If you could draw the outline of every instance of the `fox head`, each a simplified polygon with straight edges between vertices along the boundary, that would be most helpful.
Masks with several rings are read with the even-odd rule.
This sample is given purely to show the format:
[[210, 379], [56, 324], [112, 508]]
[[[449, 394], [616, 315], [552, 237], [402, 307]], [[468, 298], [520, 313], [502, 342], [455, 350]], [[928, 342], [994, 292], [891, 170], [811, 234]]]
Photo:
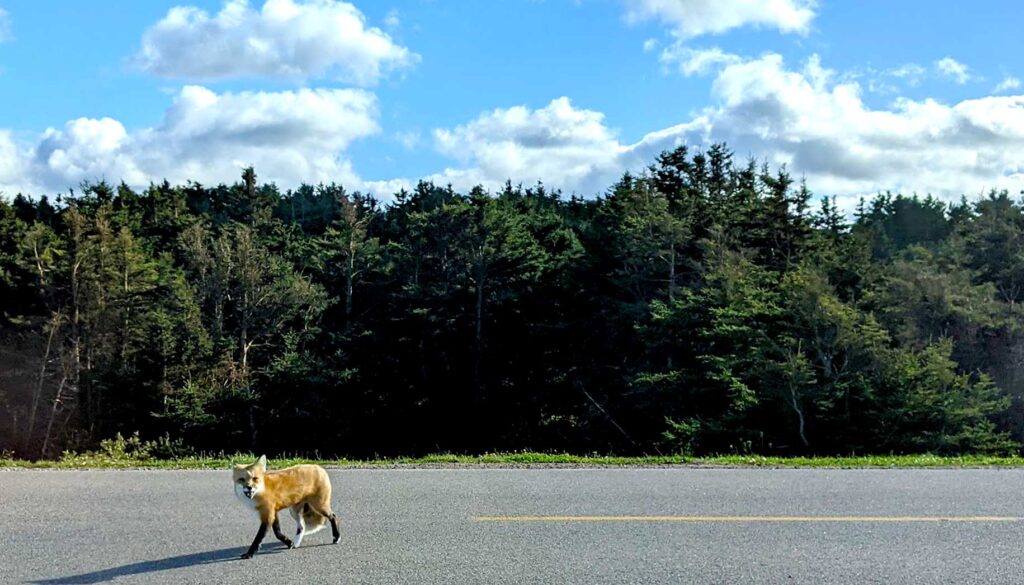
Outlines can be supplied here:
[[265, 455], [259, 458], [255, 463], [248, 465], [235, 465], [233, 469], [233, 478], [235, 493], [240, 497], [250, 500], [265, 489], [264, 478], [266, 471], [267, 461]]

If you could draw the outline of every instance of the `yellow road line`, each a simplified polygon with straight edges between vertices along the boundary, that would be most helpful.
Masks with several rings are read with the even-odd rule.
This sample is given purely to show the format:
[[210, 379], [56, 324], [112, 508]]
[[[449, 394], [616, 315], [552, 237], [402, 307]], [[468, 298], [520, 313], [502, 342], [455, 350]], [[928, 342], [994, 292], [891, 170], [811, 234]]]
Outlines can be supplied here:
[[971, 523], [1018, 522], [1024, 518], [1005, 516], [718, 516], [696, 515], [604, 515], [584, 515], [580, 516], [558, 515], [525, 515], [521, 516], [472, 516], [471, 521], [483, 523], [537, 523], [541, 522], [558, 523], [615, 522], [669, 522], [698, 523], [721, 522], [746, 523], [770, 522], [779, 523], [932, 523], [952, 522]]

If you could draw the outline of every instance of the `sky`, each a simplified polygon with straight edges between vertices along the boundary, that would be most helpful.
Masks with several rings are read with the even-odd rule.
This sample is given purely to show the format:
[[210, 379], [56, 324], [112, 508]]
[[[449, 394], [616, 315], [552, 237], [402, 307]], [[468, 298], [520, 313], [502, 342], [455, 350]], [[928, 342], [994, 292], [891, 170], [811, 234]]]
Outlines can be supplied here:
[[157, 181], [233, 182], [245, 166], [254, 165], [259, 178], [287, 189], [306, 183], [335, 182], [387, 198], [423, 178], [464, 190], [478, 184], [493, 190], [505, 182], [545, 185], [584, 196], [601, 195], [624, 171], [641, 172], [660, 151], [684, 144], [695, 150], [725, 141], [741, 163], [750, 157], [786, 167], [820, 196], [836, 196], [847, 209], [860, 197], [888, 190], [954, 199], [976, 197], [992, 189], [1024, 190], [1024, 35], [1019, 34], [1020, 8], [1015, 1], [749, 0], [396, 0], [344, 2], [335, 0], [219, 0], [183, 2], [100, 0], [0, 0], [0, 194], [51, 194], [101, 179], [140, 188]]

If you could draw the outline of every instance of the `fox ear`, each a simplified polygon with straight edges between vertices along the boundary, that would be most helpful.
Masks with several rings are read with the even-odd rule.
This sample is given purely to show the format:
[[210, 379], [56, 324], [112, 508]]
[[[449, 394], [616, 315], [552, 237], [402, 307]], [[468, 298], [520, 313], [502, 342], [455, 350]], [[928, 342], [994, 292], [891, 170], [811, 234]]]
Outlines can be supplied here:
[[267, 465], [267, 460], [265, 455], [261, 455], [257, 462], [256, 461], [256, 466], [266, 469]]

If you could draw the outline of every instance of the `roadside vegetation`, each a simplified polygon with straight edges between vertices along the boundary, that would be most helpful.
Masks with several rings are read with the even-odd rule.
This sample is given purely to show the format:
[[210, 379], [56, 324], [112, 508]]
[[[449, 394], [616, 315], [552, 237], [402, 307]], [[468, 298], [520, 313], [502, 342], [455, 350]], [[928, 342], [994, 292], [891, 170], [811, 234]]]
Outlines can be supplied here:
[[[495, 467], [637, 467], [685, 466], [812, 468], [925, 468], [1024, 467], [1024, 458], [1017, 456], [974, 455], [946, 456], [929, 454], [828, 457], [771, 457], [756, 455], [730, 455], [695, 457], [682, 455], [658, 456], [613, 456], [523, 452], [519, 453], [489, 453], [478, 455], [439, 454], [416, 457], [357, 459], [308, 458], [284, 456], [270, 460], [271, 468], [278, 468], [304, 463], [311, 463], [340, 468]], [[153, 442], [141, 441], [136, 434], [126, 439], [120, 436], [102, 442], [99, 450], [82, 453], [65, 452], [59, 459], [31, 461], [13, 458], [9, 453], [0, 454], [0, 468], [33, 469], [226, 469], [235, 464], [252, 462], [259, 456], [253, 453], [183, 454], [175, 451], [182, 447], [164, 440]]]
[[[937, 468], [1024, 467], [1024, 458], [977, 455], [966, 456], [900, 455], [852, 457], [819, 457], [712, 456], [704, 457], [674, 456], [652, 456], [630, 457], [526, 453], [497, 453], [472, 456], [444, 454], [412, 458], [392, 458], [361, 460], [349, 459], [316, 459], [285, 457], [271, 460], [271, 465], [276, 468], [303, 463], [313, 463], [332, 468], [400, 468], [507, 467], [511, 468], [548, 467], [584, 468], [615, 467], [666, 467], [671, 466], [718, 467], [821, 468]], [[0, 459], [0, 469], [226, 469], [237, 463], [250, 463], [257, 458], [253, 454], [203, 455], [170, 460], [152, 459], [116, 459], [88, 454], [67, 454], [56, 460], [38, 460]]]

